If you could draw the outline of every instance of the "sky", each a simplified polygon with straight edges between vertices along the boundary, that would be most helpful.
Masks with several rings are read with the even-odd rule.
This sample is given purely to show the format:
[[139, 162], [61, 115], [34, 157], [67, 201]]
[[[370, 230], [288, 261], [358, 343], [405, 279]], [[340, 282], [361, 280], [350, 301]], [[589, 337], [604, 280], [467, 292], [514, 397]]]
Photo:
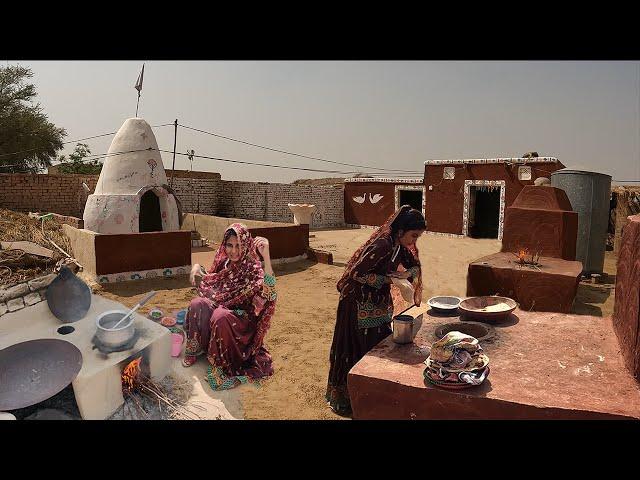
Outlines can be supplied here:
[[[146, 61], [139, 115], [152, 125], [168, 124], [177, 119], [180, 124], [272, 148], [363, 167], [344, 166], [274, 152], [179, 128], [177, 138], [177, 152], [195, 149], [195, 154], [251, 162], [348, 172], [344, 175], [270, 168], [193, 158], [193, 170], [219, 172], [223, 179], [287, 183], [300, 178], [348, 176], [353, 172], [383, 172], [372, 167], [412, 171], [421, 177], [426, 159], [518, 157], [529, 151], [558, 158], [565, 166], [575, 166], [612, 175], [615, 181], [640, 180], [640, 62], [546, 61], [161, 61]], [[67, 131], [66, 141], [117, 131], [126, 119], [135, 116], [137, 92], [134, 88], [143, 61], [29, 61], [3, 60], [3, 64], [18, 64], [32, 68], [37, 98], [50, 120]], [[153, 128], [161, 150], [173, 150], [174, 126]], [[107, 153], [112, 136], [87, 141], [93, 154]], [[188, 158], [177, 155], [175, 169], [191, 169]], [[162, 154], [166, 171], [171, 168], [172, 154]], [[73, 151], [72, 142], [63, 153]]]

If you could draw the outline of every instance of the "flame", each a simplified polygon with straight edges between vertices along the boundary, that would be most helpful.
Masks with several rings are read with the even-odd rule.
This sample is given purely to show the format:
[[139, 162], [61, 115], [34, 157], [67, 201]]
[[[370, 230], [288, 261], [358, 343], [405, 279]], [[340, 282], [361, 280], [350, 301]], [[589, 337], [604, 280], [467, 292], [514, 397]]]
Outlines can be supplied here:
[[122, 376], [122, 386], [125, 391], [132, 391], [136, 386], [138, 377], [140, 373], [140, 364], [142, 360], [142, 357], [139, 357], [131, 362], [124, 368]]
[[518, 253], [518, 258], [521, 262], [525, 262], [528, 251], [525, 249], [520, 249]]

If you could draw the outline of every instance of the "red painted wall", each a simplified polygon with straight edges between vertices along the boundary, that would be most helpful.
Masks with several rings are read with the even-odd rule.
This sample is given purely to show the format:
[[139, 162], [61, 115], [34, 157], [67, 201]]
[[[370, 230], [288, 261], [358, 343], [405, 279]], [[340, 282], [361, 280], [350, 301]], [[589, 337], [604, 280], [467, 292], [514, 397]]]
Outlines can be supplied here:
[[[462, 234], [463, 222], [464, 192], [465, 180], [505, 180], [505, 209], [511, 205], [525, 185], [533, 185], [535, 178], [540, 177], [550, 177], [551, 172], [565, 167], [558, 161], [557, 163], [530, 163], [526, 165], [532, 167], [532, 181], [519, 181], [518, 176], [518, 165], [512, 166], [505, 164], [469, 164], [465, 166], [461, 164], [443, 165], [425, 165], [425, 183], [426, 187], [425, 204], [425, 215], [427, 223], [428, 231], [456, 234]], [[455, 178], [451, 180], [443, 180], [444, 166], [456, 166]], [[431, 184], [433, 189], [429, 190]]]
[[126, 234], [103, 234], [95, 236], [96, 274], [100, 275], [124, 272], [157, 269], [165, 267], [177, 267], [191, 264], [191, 233], [187, 231], [178, 231], [174, 232], [153, 232]]

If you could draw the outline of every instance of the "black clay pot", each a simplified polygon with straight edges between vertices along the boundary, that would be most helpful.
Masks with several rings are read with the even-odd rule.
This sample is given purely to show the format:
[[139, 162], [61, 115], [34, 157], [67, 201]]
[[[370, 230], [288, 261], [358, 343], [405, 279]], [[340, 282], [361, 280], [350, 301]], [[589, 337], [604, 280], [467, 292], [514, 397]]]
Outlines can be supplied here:
[[65, 267], [63, 267], [58, 275], [47, 288], [46, 295], [48, 305], [52, 313], [64, 323], [74, 322], [83, 318], [87, 313], [91, 304], [91, 291], [87, 284], [75, 275], [72, 271]]

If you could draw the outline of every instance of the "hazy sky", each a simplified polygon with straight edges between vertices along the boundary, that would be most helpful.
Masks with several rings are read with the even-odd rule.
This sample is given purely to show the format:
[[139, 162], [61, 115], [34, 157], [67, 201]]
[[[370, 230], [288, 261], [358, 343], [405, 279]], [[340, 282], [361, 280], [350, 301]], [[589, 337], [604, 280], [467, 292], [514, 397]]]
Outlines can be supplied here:
[[[422, 172], [424, 159], [516, 157], [534, 149], [542, 156], [555, 156], [567, 166], [577, 165], [612, 175], [617, 180], [640, 180], [640, 62], [568, 62], [290, 61], [147, 61], [139, 115], [153, 125], [169, 123], [177, 118], [179, 123], [257, 144], [341, 162]], [[126, 118], [135, 116], [137, 91], [133, 88], [143, 61], [3, 61], [12, 64], [19, 63], [33, 69], [38, 99], [52, 122], [68, 131], [67, 141], [118, 130]], [[196, 154], [248, 161], [342, 171], [364, 170], [280, 154], [178, 128], [177, 150], [195, 149]], [[238, 165], [203, 159], [194, 159], [194, 170], [221, 172], [223, 179], [278, 182], [340, 175]], [[154, 129], [160, 149], [173, 150], [173, 126]], [[107, 152], [112, 136], [88, 141], [93, 154]], [[190, 168], [186, 157], [176, 156], [176, 168]], [[165, 169], [171, 169], [172, 155], [163, 153]]]

